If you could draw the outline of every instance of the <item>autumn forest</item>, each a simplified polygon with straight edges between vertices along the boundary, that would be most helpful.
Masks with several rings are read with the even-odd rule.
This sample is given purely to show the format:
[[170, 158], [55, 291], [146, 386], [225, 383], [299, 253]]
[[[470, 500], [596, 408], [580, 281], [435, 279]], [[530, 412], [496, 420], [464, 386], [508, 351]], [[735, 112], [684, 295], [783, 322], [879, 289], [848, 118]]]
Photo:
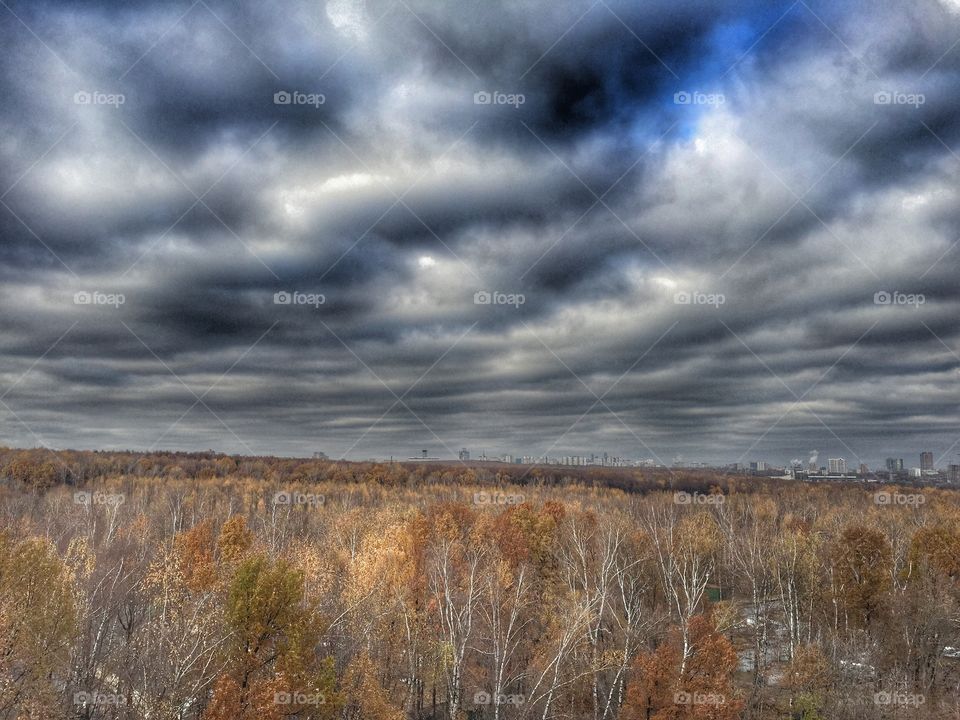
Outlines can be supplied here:
[[454, 464], [385, 464], [233, 457], [211, 453], [98, 453], [0, 449], [0, 719], [341, 720], [588, 720], [960, 718], [960, 495], [949, 489], [806, 483], [685, 471], [595, 470]]

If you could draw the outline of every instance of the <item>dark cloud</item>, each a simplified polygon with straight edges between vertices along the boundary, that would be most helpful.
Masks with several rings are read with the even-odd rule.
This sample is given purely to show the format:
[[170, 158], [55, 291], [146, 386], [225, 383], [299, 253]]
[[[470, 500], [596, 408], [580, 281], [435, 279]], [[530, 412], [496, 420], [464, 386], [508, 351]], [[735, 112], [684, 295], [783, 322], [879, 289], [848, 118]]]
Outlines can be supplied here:
[[932, 449], [941, 465], [956, 461], [960, 354], [957, 220], [960, 135], [955, 124], [960, 6], [955, 0], [896, 2], [493, 2], [454, 7], [425, 1], [123, 3], [9, 2], [0, 31], [5, 62], [0, 77], [0, 310], [4, 443], [66, 447], [212, 447], [234, 452], [302, 454], [318, 449], [352, 458], [404, 456], [424, 446], [447, 458], [460, 449], [533, 456], [603, 452], [635, 458], [785, 462], [810, 451], [871, 463]]

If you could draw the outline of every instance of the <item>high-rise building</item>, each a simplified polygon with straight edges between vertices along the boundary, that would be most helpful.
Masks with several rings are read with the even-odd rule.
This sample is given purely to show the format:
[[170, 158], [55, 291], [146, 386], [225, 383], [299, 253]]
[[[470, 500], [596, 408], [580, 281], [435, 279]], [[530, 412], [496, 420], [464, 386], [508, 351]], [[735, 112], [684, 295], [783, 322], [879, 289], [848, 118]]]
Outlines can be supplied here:
[[845, 475], [847, 470], [845, 458], [830, 458], [828, 461], [828, 467], [830, 475]]
[[430, 461], [435, 461], [440, 459], [439, 457], [431, 456], [429, 455], [429, 451], [426, 449], [422, 449], [420, 455], [416, 456], [412, 456], [407, 459], [413, 461], [417, 460]]
[[891, 458], [886, 458], [886, 469], [892, 472], [899, 471], [903, 471], [904, 464], [903, 459]]
[[955, 464], [951, 464], [948, 468], [948, 479], [950, 483], [960, 483], [960, 465]]
[[865, 476], [869, 474], [869, 469], [867, 465], [863, 463], [862, 462], [859, 466], [859, 475], [864, 476]]
[[460, 461], [470, 461], [470, 453], [465, 447], [458, 452], [458, 457]]
[[921, 454], [921, 460], [920, 467], [921, 471], [934, 471], [934, 464], [933, 453], [928, 451], [922, 451]]

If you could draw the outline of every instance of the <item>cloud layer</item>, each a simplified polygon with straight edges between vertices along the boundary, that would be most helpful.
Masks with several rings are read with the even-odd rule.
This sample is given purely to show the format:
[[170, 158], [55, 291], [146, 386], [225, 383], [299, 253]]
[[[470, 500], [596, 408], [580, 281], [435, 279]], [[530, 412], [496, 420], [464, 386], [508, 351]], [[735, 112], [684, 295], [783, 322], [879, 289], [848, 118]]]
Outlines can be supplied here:
[[406, 456], [423, 447], [448, 458], [460, 448], [526, 455], [602, 452], [639, 458], [785, 462], [810, 451], [870, 463], [932, 449], [940, 465], [957, 461], [960, 409], [959, 245], [960, 130], [955, 121], [960, 85], [960, 15], [955, 2], [613, 2], [489, 2], [457, 7], [420, 0], [335, 0], [299, 3], [169, 2], [8, 2], [0, 29], [4, 58], [0, 115], [0, 284], [1, 431], [6, 444], [95, 448], [212, 448], [241, 453], [305, 454], [317, 449], [351, 458]]

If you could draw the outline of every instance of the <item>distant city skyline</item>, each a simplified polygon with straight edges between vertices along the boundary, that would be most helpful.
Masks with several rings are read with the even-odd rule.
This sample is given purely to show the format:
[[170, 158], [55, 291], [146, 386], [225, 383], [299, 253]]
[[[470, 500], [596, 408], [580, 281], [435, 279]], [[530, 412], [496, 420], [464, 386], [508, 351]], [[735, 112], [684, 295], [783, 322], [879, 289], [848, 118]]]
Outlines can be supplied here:
[[[497, 461], [509, 458], [508, 462], [523, 461], [537, 463], [543, 456], [559, 464], [588, 464], [584, 462], [559, 462], [566, 459], [595, 460], [597, 465], [605, 457], [624, 466], [693, 467], [725, 468], [738, 465], [749, 470], [751, 465], [762, 464], [761, 470], [780, 468], [788, 471], [794, 466], [844, 473], [856, 473], [861, 465], [866, 465], [871, 471], [884, 470], [894, 469], [899, 471], [918, 470], [946, 471], [952, 466], [960, 465], [960, 452], [955, 456], [938, 456], [936, 452], [922, 450], [911, 453], [893, 453], [873, 461], [843, 457], [829, 458], [818, 452], [806, 459], [796, 458], [784, 461], [783, 456], [754, 456], [747, 458], [700, 457], [696, 458], [677, 456], [667, 459], [636, 453], [618, 453], [600, 450], [578, 452], [554, 449], [546, 454], [531, 453], [522, 450], [504, 451], [464, 446], [454, 451], [446, 449], [440, 451], [432, 446], [344, 458], [327, 450], [319, 450], [314, 446], [301, 451], [262, 453], [268, 455], [328, 460], [413, 462], [422, 460], [448, 462]], [[156, 452], [213, 452], [242, 456], [251, 454], [244, 452], [235, 452], [219, 447], [155, 448]], [[150, 449], [132, 447], [92, 448], [40, 445], [22, 447], [48, 447], [54, 450], [97, 450], [146, 452]], [[924, 465], [929, 456], [931, 465]]]

